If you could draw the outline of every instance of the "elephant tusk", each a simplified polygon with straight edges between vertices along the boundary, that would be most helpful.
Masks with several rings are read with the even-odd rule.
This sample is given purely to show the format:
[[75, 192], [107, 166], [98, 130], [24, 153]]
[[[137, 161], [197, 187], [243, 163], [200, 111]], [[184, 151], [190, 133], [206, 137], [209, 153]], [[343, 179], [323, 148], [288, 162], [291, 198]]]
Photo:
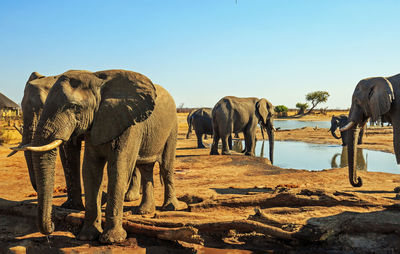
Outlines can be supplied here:
[[355, 123], [355, 122], [352, 121], [347, 124], [347, 125], [340, 129], [341, 132], [346, 131], [353, 127]]
[[272, 127], [273, 131], [276, 131], [276, 128], [274, 127]]
[[11, 148], [12, 150], [17, 151], [25, 151], [42, 152], [49, 151], [58, 147], [64, 141], [60, 140], [54, 140], [54, 141], [46, 145], [42, 146], [38, 146], [36, 147], [29, 144], [24, 146], [15, 147]]
[[7, 157], [11, 157], [12, 156], [18, 152], [19, 151], [15, 150], [13, 151], [7, 155]]

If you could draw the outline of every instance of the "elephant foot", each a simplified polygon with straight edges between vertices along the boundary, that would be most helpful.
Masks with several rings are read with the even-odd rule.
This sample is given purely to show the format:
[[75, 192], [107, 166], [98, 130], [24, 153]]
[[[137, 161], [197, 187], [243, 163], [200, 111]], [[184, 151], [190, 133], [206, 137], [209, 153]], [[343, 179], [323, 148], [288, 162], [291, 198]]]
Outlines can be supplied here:
[[73, 209], [82, 211], [85, 210], [84, 206], [82, 202], [82, 200], [78, 201], [74, 201], [77, 199], [66, 199], [68, 200], [64, 202], [61, 206], [62, 208]]
[[140, 198], [141, 197], [139, 192], [135, 191], [128, 191], [125, 195], [124, 201], [128, 202], [133, 201], [139, 200]]
[[245, 155], [248, 156], [255, 156], [254, 152], [245, 152]]
[[122, 242], [126, 239], [127, 235], [127, 232], [122, 228], [122, 224], [121, 226], [110, 229], [103, 232], [100, 237], [100, 242], [110, 244], [115, 243]]
[[207, 147], [203, 144], [201, 144], [197, 146], [199, 147], [197, 148], [205, 148]]
[[155, 205], [153, 201], [153, 203], [149, 202], [145, 203], [144, 203], [139, 206], [136, 211], [137, 214], [144, 215], [154, 214], [155, 212]]
[[228, 151], [222, 151], [222, 155], [230, 155], [232, 154]]
[[210, 153], [210, 155], [219, 155], [218, 151], [211, 150]]
[[85, 241], [89, 241], [96, 240], [98, 239], [102, 231], [101, 226], [95, 227], [97, 226], [92, 225], [88, 226], [84, 225], [80, 233], [78, 234], [77, 239]]
[[164, 204], [163, 204], [161, 209], [165, 211], [174, 211], [179, 210], [180, 205], [178, 204], [180, 203], [175, 196], [174, 198], [170, 198], [170, 199], [164, 202]]

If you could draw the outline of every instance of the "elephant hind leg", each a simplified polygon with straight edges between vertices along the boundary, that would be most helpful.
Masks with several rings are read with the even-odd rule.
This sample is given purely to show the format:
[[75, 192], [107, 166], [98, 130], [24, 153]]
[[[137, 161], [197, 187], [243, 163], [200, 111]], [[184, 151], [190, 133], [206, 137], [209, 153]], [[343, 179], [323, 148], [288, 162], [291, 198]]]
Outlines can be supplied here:
[[126, 192], [124, 201], [131, 202], [129, 201], [134, 201], [140, 199], [140, 193], [141, 179], [140, 170], [135, 166], [134, 170], [133, 171], [132, 176], [129, 182], [128, 191]]
[[213, 124], [213, 141], [211, 146], [210, 155], [219, 155], [218, 150], [218, 145], [220, 137], [219, 129], [217, 124], [215, 121]]
[[203, 134], [200, 132], [196, 131], [197, 143], [197, 147], [200, 148], [206, 148], [203, 142], [202, 137]]
[[139, 214], [153, 214], [155, 211], [154, 190], [153, 170], [154, 166], [155, 163], [151, 163], [147, 164], [143, 164], [137, 165], [138, 169], [140, 170], [142, 186], [143, 193], [141, 202], [137, 210], [138, 215]]
[[174, 164], [176, 148], [177, 140], [176, 136], [176, 132], [173, 132], [168, 139], [164, 148], [162, 156], [162, 159], [160, 163], [160, 172], [164, 185], [164, 201], [162, 207], [163, 210], [177, 210], [179, 202], [176, 197], [175, 191], [174, 180]]

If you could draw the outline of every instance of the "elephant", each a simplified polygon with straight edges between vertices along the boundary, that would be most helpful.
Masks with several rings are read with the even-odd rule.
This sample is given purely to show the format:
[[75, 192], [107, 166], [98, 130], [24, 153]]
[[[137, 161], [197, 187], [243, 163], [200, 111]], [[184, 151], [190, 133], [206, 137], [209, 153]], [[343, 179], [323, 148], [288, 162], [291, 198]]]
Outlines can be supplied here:
[[357, 148], [357, 141], [359, 134], [359, 127], [363, 127], [367, 122], [369, 117], [374, 121], [379, 120], [382, 116], [393, 125], [393, 141], [395, 156], [398, 164], [400, 164], [400, 74], [388, 77], [374, 77], [362, 79], [356, 86], [352, 96], [352, 101], [349, 114], [349, 123], [339, 130], [349, 132], [348, 137], [349, 178], [351, 185], [355, 187], [362, 187], [362, 181], [361, 177], [357, 177], [356, 171], [357, 167], [357, 161], [355, 160]]
[[[336, 153], [332, 158], [331, 163], [331, 167], [334, 168], [338, 168], [338, 167], [342, 168], [348, 166], [348, 157], [347, 146], [343, 146], [342, 149], [341, 153]], [[365, 171], [367, 170], [367, 166], [363, 153], [363, 149], [361, 148], [357, 148], [357, 158], [356, 156], [357, 164], [357, 170], [361, 170]], [[339, 155], [340, 157], [340, 164], [338, 165], [336, 161], [336, 159]]]
[[199, 108], [189, 113], [188, 118], [187, 116], [188, 127], [188, 131], [186, 137], [187, 138], [189, 138], [193, 127], [193, 130], [194, 128], [196, 134], [197, 140], [197, 147], [200, 148], [206, 148], [204, 144], [203, 145], [202, 137], [204, 133], [205, 135], [205, 140], [207, 134], [212, 135], [212, 125], [211, 108]]
[[245, 155], [254, 156], [255, 138], [257, 124], [260, 123], [261, 127], [265, 129], [268, 135], [269, 141], [269, 154], [271, 163], [273, 163], [274, 135], [273, 118], [274, 112], [274, 108], [270, 102], [264, 98], [260, 99], [252, 97], [247, 98], [243, 98], [232, 96], [226, 96], [219, 100], [214, 107], [212, 111], [213, 129], [213, 141], [210, 153], [212, 155], [218, 155], [218, 143], [220, 138], [222, 141], [222, 155], [230, 155], [228, 145], [228, 141], [231, 145], [231, 133], [243, 132], [245, 140]]
[[[38, 122], [43, 110], [43, 107], [49, 91], [56, 81], [59, 76], [44, 76], [34, 71], [30, 76], [26, 84], [24, 91], [24, 95], [21, 104], [23, 115], [22, 144], [21, 142], [20, 147], [29, 144], [33, 141], [33, 135], [37, 127]], [[60, 146], [59, 152], [65, 176], [67, 191], [67, 200], [61, 206], [66, 208], [84, 210], [81, 194], [80, 162], [81, 150], [81, 143], [83, 139], [80, 135], [72, 139], [65, 142]], [[25, 151], [24, 153], [32, 186], [37, 192], [36, 180], [32, 160], [32, 151]]]
[[[84, 135], [85, 149], [82, 170], [86, 200], [84, 225], [77, 237], [82, 240], [93, 240], [98, 238], [103, 243], [122, 242], [126, 237], [126, 232], [122, 226], [123, 204], [124, 196], [130, 179], [135, 165], [140, 171], [143, 195], [137, 211], [141, 214], [149, 214], [155, 211], [153, 188], [153, 167], [157, 161], [160, 165], [160, 173], [164, 186], [164, 202], [161, 209], [170, 210], [177, 210], [178, 204], [174, 188], [173, 171], [177, 138], [177, 119], [175, 102], [169, 93], [163, 88], [152, 83], [150, 79], [139, 73], [123, 70], [110, 70], [92, 73], [88, 71], [69, 71], [59, 76], [48, 95], [31, 144], [17, 149], [33, 151], [33, 162], [36, 178], [38, 197], [38, 223], [40, 232], [47, 235], [54, 231], [54, 225], [51, 218], [56, 152], [58, 146], [76, 136]], [[102, 183], [104, 167], [107, 163], [108, 179], [106, 215], [106, 219], [103, 232], [101, 222], [100, 188]]]
[[[37, 72], [33, 72], [28, 79], [24, 91], [24, 95], [21, 104], [23, 116], [22, 141], [20, 147], [29, 144], [33, 141], [33, 135], [37, 127], [38, 122], [43, 110], [44, 104], [50, 89], [58, 78], [60, 75], [50, 76], [43, 76]], [[81, 150], [81, 144], [83, 140], [83, 136], [81, 135], [65, 142], [59, 146], [59, 153], [61, 160], [65, 177], [67, 192], [67, 200], [60, 206], [62, 207], [71, 209], [84, 210], [82, 199], [81, 179], [80, 172]], [[37, 191], [35, 176], [32, 161], [32, 151], [25, 151], [24, 154], [27, 165], [31, 183], [35, 191]], [[125, 197], [126, 202], [138, 199], [140, 195], [139, 191], [140, 183], [132, 183]]]
[[[335, 133], [336, 129], [339, 128], [339, 129], [343, 127], [348, 124], [348, 117], [345, 115], [341, 115], [337, 116], [333, 115], [331, 119], [331, 125], [330, 130], [329, 130], [334, 138], [338, 139], [342, 139], [342, 146], [347, 146], [347, 139], [348, 131], [345, 131], [341, 132], [341, 136], [339, 138]], [[358, 140], [358, 144], [362, 144], [362, 141], [364, 133], [365, 127], [360, 130], [360, 134]]]

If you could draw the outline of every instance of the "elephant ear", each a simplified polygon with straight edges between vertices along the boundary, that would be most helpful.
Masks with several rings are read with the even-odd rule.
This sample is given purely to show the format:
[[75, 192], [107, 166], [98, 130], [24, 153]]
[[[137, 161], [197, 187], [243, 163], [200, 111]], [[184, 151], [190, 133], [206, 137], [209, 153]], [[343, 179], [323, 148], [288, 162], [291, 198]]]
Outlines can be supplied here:
[[377, 78], [376, 82], [373, 82], [374, 85], [371, 86], [368, 97], [369, 99], [369, 109], [370, 107], [372, 121], [378, 121], [382, 115], [386, 114], [390, 109], [392, 101], [394, 100], [394, 96], [392, 84], [388, 80], [384, 78]]
[[94, 118], [93, 124], [91, 130], [91, 141], [93, 145], [99, 145], [110, 141], [121, 135], [128, 127], [144, 121], [150, 116], [154, 109], [156, 96], [156, 89], [152, 82], [146, 77], [138, 73], [122, 71], [113, 74], [112, 76], [102, 77], [105, 81], [101, 88], [101, 97], [99, 106]]
[[33, 72], [33, 74], [32, 72], [29, 78], [28, 77], [28, 82], [30, 82], [30, 81], [40, 78], [41, 78], [45, 77], [37, 72]]
[[263, 98], [256, 102], [256, 113], [258, 113], [258, 116], [263, 123], [266, 124], [266, 121], [270, 118], [271, 118], [274, 113], [274, 109], [271, 103], [265, 99]]

